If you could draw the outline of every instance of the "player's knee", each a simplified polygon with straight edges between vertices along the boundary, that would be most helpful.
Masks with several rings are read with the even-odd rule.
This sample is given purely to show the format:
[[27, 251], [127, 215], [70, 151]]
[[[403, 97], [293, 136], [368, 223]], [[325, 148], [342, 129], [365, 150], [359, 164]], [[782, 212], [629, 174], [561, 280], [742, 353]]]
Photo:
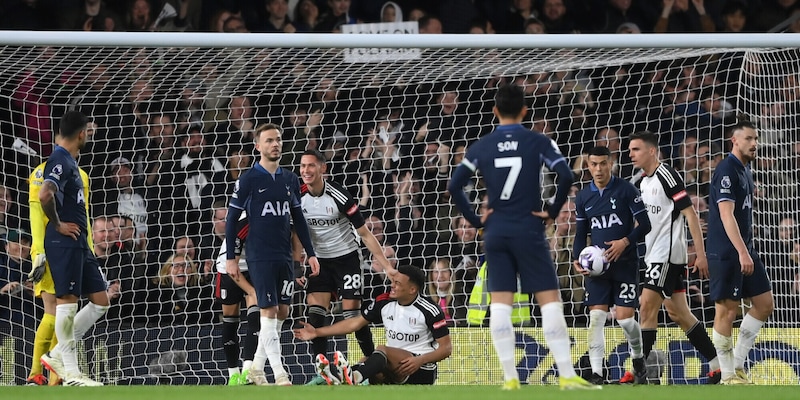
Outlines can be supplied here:
[[754, 314], [753, 316], [758, 319], [762, 321], [767, 320], [774, 310], [774, 302], [771, 295], [767, 301], [757, 302], [753, 302], [753, 306], [750, 312]]
[[312, 305], [307, 308], [308, 323], [317, 328], [321, 327], [325, 325], [325, 321], [327, 314], [327, 310], [323, 307], [316, 305]]

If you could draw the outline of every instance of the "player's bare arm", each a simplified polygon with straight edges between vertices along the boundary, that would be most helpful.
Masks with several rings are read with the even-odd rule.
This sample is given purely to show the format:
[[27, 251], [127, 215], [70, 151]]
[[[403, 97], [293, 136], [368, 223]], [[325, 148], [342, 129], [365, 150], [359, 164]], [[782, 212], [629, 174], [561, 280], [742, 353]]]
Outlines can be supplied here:
[[694, 241], [695, 246], [696, 258], [694, 265], [692, 268], [692, 272], [699, 272], [701, 278], [707, 279], [709, 277], [708, 268], [708, 264], [704, 245], [702, 229], [700, 225], [699, 218], [693, 206], [685, 208], [681, 211], [687, 221], [690, 233]]
[[389, 260], [384, 255], [380, 244], [368, 228], [364, 224], [361, 227], [357, 229], [357, 232], [372, 255], [377, 262], [382, 271], [388, 275], [392, 275], [396, 273], [396, 271], [392, 266]]
[[449, 334], [438, 339], [437, 338], [438, 348], [432, 352], [416, 356], [409, 357], [400, 361], [396, 369], [397, 373], [402, 376], [409, 376], [418, 371], [423, 364], [434, 363], [443, 360], [451, 355], [452, 351], [452, 346], [450, 336]]
[[80, 228], [77, 224], [69, 222], [62, 222], [59, 217], [56, 209], [55, 198], [55, 194], [58, 190], [57, 186], [52, 181], [44, 181], [39, 193], [39, 199], [42, 209], [49, 220], [49, 224], [54, 224], [56, 231], [63, 235], [71, 237], [76, 240], [77, 240], [80, 234]]
[[324, 337], [348, 334], [356, 331], [367, 325], [368, 321], [363, 316], [359, 315], [358, 317], [350, 318], [342, 320], [332, 325], [316, 328], [306, 322], [300, 321], [301, 327], [293, 330], [295, 338], [303, 340], [312, 340], [317, 337]]
[[721, 220], [727, 236], [738, 253], [741, 270], [744, 275], [751, 275], [754, 267], [754, 263], [745, 244], [734, 215], [735, 202], [731, 201], [722, 201], [718, 203]]

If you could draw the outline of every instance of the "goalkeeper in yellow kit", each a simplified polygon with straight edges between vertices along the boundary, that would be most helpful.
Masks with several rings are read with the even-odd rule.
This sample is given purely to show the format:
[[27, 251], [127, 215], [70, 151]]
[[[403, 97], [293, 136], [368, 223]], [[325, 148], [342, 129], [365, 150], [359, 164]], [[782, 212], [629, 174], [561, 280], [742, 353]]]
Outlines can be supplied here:
[[[31, 255], [33, 266], [28, 279], [34, 282], [34, 293], [37, 297], [41, 297], [44, 307], [44, 314], [35, 334], [31, 371], [27, 380], [27, 385], [43, 385], [48, 384], [48, 380], [43, 374], [43, 367], [40, 361], [41, 356], [56, 346], [57, 342], [55, 334], [55, 317], [56, 305], [55, 288], [48, 264], [45, 258], [44, 247], [45, 228], [48, 220], [43, 211], [39, 199], [39, 191], [43, 183], [45, 162], [35, 168], [29, 178], [29, 215], [32, 238]], [[83, 169], [79, 169], [84, 189], [84, 198], [89, 199], [89, 176]], [[50, 373], [49, 385], [57, 385], [61, 379], [54, 373]], [[89, 249], [93, 249], [92, 228], [88, 225], [88, 233], [87, 238]], [[86, 200], [87, 225], [90, 224], [89, 207], [89, 201]]]

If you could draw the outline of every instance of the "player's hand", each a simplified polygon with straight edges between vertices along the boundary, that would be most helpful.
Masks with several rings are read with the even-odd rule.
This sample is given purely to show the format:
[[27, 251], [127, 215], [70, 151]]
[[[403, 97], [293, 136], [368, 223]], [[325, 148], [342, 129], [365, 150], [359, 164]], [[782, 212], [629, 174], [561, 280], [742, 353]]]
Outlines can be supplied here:
[[753, 273], [754, 267], [754, 263], [752, 258], [748, 252], [744, 252], [739, 254], [739, 261], [741, 268], [742, 275], [749, 276]]
[[573, 267], [576, 272], [581, 274], [585, 276], [589, 276], [589, 271], [581, 266], [578, 260], [573, 260]]
[[46, 257], [44, 253], [40, 253], [34, 258], [32, 262], [32, 268], [28, 275], [28, 281], [36, 283], [40, 282], [43, 278], [46, 270], [45, 265]]
[[15, 294], [21, 291], [22, 289], [19, 282], [10, 282], [1, 288], [0, 289], [0, 295], [10, 295]]
[[618, 260], [625, 250], [628, 247], [629, 243], [627, 238], [620, 239], [606, 242], [604, 243], [609, 246], [604, 253], [605, 256], [608, 262], [614, 262]]
[[226, 260], [226, 272], [229, 276], [229, 277], [235, 281], [239, 280], [240, 272], [238, 262], [238, 261], [234, 259], [232, 260], [228, 259], [230, 260]]
[[320, 270], [320, 266], [318, 260], [316, 256], [313, 256], [308, 258], [308, 263], [311, 268], [311, 273], [308, 275], [314, 277], [319, 275]]
[[108, 299], [111, 300], [117, 299], [119, 297], [121, 293], [120, 283], [117, 279], [109, 284], [107, 289], [106, 291]]
[[80, 228], [77, 224], [70, 222], [60, 222], [55, 228], [57, 232], [65, 236], [69, 236], [75, 240], [77, 240], [80, 235]]
[[708, 263], [707, 258], [703, 255], [697, 255], [694, 264], [691, 269], [691, 272], [697, 272], [702, 279], [708, 279], [709, 277]]
[[548, 211], [546, 210], [542, 210], [544, 211], [535, 211], [531, 214], [542, 219], [545, 225], [549, 225], [553, 223], [553, 219], [551, 219]]
[[413, 356], [404, 359], [399, 362], [395, 370], [396, 373], [401, 376], [409, 376], [418, 371], [423, 363], [420, 357]]
[[301, 321], [300, 320], [301, 328], [297, 328], [293, 330], [294, 337], [301, 340], [305, 340], [309, 341], [314, 339], [317, 337], [316, 330], [313, 326], [305, 322]]

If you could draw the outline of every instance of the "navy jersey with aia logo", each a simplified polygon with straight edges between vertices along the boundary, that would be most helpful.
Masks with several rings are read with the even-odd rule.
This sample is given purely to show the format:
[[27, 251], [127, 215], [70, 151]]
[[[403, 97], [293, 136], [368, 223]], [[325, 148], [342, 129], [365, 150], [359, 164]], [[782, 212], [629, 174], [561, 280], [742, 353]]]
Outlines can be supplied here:
[[736, 250], [727, 235], [721, 220], [718, 203], [725, 201], [734, 201], [734, 215], [742, 238], [748, 250], [753, 251], [753, 242], [752, 219], [754, 184], [750, 167], [742, 164], [740, 160], [733, 155], [729, 156], [718, 164], [713, 174], [709, 191], [709, 215], [707, 241], [707, 252], [710, 257], [715, 256], [736, 255]]
[[[635, 226], [636, 214], [647, 213], [639, 192], [631, 183], [613, 176], [605, 188], [600, 189], [592, 182], [578, 193], [575, 201], [576, 207], [576, 222], [579, 226], [577, 232], [590, 232], [592, 244], [605, 249], [609, 246], [604, 243], [627, 237], [631, 234]], [[621, 255], [620, 260], [636, 259], [638, 256], [637, 245], [629, 245]], [[576, 257], [586, 244], [586, 238], [576, 234], [573, 252]], [[637, 239], [629, 241], [635, 244]]]
[[[230, 204], [231, 207], [246, 211], [249, 219], [249, 229], [245, 245], [247, 261], [291, 260], [291, 224], [293, 211], [298, 212], [300, 208], [299, 179], [294, 173], [283, 168], [278, 168], [274, 176], [259, 164], [255, 166], [243, 174], [235, 184]], [[228, 242], [228, 254], [234, 254], [234, 243]]]
[[[539, 132], [533, 132], [518, 124], [498, 126], [493, 132], [469, 147], [461, 165], [467, 167], [471, 172], [480, 171], [487, 188], [488, 200], [488, 208], [493, 210], [491, 217], [487, 219], [485, 235], [512, 236], [531, 233], [544, 233], [542, 220], [532, 215], [532, 211], [540, 211], [542, 207], [541, 184], [542, 164], [553, 170], [558, 163], [567, 163], [554, 141]], [[460, 190], [468, 182], [468, 174], [454, 174], [451, 186]], [[459, 205], [460, 210], [474, 226], [480, 226], [479, 221], [472, 220], [474, 213], [465, 212], [464, 205]]]
[[61, 221], [75, 223], [80, 229], [80, 236], [76, 239], [58, 233], [52, 224], [48, 223], [45, 234], [45, 245], [49, 247], [73, 247], [88, 248], [87, 237], [88, 233], [87, 229], [86, 200], [84, 194], [83, 182], [76, 161], [68, 151], [57, 145], [45, 164], [43, 179], [55, 184], [58, 190], [55, 196], [56, 210]]

